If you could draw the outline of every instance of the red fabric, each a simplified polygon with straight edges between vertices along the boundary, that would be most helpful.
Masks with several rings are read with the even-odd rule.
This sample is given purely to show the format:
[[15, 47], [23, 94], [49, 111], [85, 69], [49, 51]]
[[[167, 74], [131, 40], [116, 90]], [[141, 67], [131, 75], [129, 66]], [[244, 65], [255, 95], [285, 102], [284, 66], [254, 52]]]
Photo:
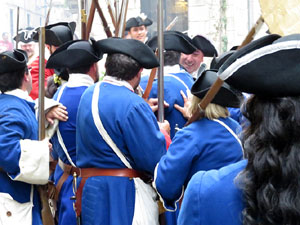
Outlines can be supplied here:
[[0, 52], [7, 51], [12, 51], [13, 49], [13, 44], [10, 42], [2, 40], [0, 40]]
[[169, 135], [165, 130], [161, 129], [160, 131], [164, 134], [164, 135], [165, 136], [167, 151], [172, 141]]
[[[38, 94], [39, 78], [39, 56], [27, 67], [31, 67], [32, 85], [32, 90], [30, 93], [31, 98], [34, 100], [37, 98], [38, 98]], [[45, 89], [47, 85], [47, 79], [48, 77], [53, 75], [54, 74], [54, 70], [52, 69], [46, 69], [45, 67]], [[45, 66], [47, 62], [47, 60], [46, 59], [45, 62]]]

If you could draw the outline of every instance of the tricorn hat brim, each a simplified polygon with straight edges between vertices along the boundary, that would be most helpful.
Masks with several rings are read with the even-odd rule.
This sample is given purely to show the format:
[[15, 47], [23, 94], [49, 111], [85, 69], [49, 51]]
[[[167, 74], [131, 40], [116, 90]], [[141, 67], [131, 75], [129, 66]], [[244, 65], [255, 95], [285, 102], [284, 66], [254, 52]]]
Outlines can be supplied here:
[[[300, 95], [300, 34], [286, 36], [281, 38], [277, 37], [272, 43], [265, 43], [265, 46], [261, 46], [260, 48], [256, 48], [259, 42], [254, 42], [250, 43], [247, 49], [240, 49], [225, 62], [226, 66], [220, 68], [221, 73], [219, 73], [220, 78], [225, 80], [228, 83], [241, 91], [264, 96], [275, 97], [296, 96]], [[240, 54], [243, 57], [236, 57]]]
[[92, 44], [91, 44], [87, 41], [80, 40], [76, 40], [74, 41], [70, 41], [64, 44], [57, 49], [48, 59], [46, 67], [49, 68], [59, 69], [64, 68], [74, 69], [75, 68], [81, 68], [79, 67], [90, 65], [98, 61], [102, 58], [102, 54], [100, 54], [96, 52]]
[[192, 43], [200, 50], [202, 51], [205, 57], [211, 57], [218, 56], [218, 53], [216, 49], [212, 43], [207, 39], [199, 34], [192, 39]]
[[235, 50], [232, 50], [225, 52], [219, 56], [218, 57], [214, 57], [211, 62], [210, 66], [210, 70], [211, 69], [219, 70], [219, 69], [230, 56], [236, 52]]
[[12, 51], [7, 51], [0, 53], [0, 75], [5, 73], [9, 73], [17, 71], [24, 69], [27, 65], [27, 55], [25, 51], [18, 49], [16, 49]]
[[[219, 91], [214, 98], [211, 103], [217, 104], [222, 106], [224, 107], [228, 107], [239, 108], [241, 103], [243, 100], [243, 96], [241, 92], [237, 90], [236, 90], [225, 82], [224, 82], [222, 86]], [[213, 70], [206, 70], [199, 76], [193, 85], [191, 89], [191, 93], [199, 98], [204, 98], [204, 97], [210, 88], [214, 83], [217, 79], [217, 72]]]
[[[65, 22], [61, 22], [53, 24], [52, 24], [45, 27], [45, 43], [49, 45], [59, 46], [69, 41], [73, 40], [73, 36], [75, 31], [76, 25], [76, 23], [74, 22], [69, 22], [71, 23]], [[37, 32], [33, 37], [33, 38], [37, 42], [39, 37]]]
[[24, 29], [20, 29], [18, 32], [18, 36], [17, 34], [13, 39], [16, 41], [22, 42], [25, 43], [29, 43], [34, 41], [33, 37], [37, 31], [32, 27], [28, 27]]
[[149, 69], [160, 66], [157, 58], [151, 49], [146, 45], [140, 41], [133, 39], [110, 38], [109, 38], [107, 39], [100, 40], [95, 43], [96, 49], [101, 52], [109, 54], [113, 54], [118, 53], [127, 55], [136, 60], [143, 68]]
[[127, 20], [129, 21], [126, 22], [126, 26], [125, 30], [128, 31], [133, 27], [146, 26], [146, 27], [152, 25], [153, 21], [148, 18], [142, 19], [142, 18], [138, 16], [139, 17], [133, 17]]
[[[164, 49], [170, 51], [175, 51], [180, 52], [186, 54], [191, 54], [198, 49], [193, 45], [193, 44], [191, 39], [186, 35], [180, 32], [176, 31], [168, 31], [164, 32]], [[158, 38], [159, 37], [155, 36], [149, 40], [146, 44], [154, 51], [157, 49], [158, 45]]]

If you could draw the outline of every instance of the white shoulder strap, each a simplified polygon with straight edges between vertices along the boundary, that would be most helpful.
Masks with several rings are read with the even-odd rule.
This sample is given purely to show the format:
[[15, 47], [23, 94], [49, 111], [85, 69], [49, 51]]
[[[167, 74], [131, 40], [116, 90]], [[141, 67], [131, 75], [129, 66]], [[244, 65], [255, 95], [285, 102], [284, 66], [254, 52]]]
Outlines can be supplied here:
[[174, 75], [170, 74], [165, 75], [167, 78], [167, 76], [175, 78], [177, 80], [185, 86], [187, 92], [189, 90], [188, 86], [178, 77]]
[[240, 140], [234, 131], [228, 126], [223, 122], [217, 119], [214, 119], [212, 120], [220, 124], [226, 128], [235, 138], [241, 146], [242, 148], [242, 144]]
[[[76, 167], [75, 163], [72, 160], [65, 145], [59, 129], [59, 126], [57, 126], [57, 135], [59, 143], [61, 146], [70, 164], [74, 167]], [[66, 84], [64, 84], [61, 88], [58, 94], [57, 101], [59, 102], [62, 95], [64, 88], [65, 90]]]
[[116, 145], [107, 132], [104, 127], [101, 121], [100, 115], [98, 109], [98, 104], [100, 89], [101, 82], [100, 82], [95, 85], [95, 88], [92, 99], [92, 113], [93, 119], [99, 133], [105, 141], [115, 153], [125, 165], [126, 167], [130, 169], [132, 168], [130, 164], [126, 159], [122, 152], [120, 150]]

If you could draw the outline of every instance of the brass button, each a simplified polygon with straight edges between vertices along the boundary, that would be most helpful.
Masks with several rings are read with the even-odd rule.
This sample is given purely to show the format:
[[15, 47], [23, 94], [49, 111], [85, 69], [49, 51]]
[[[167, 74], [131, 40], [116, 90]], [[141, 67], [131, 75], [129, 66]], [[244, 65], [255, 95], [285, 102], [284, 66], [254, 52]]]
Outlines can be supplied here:
[[6, 214], [8, 217], [12, 216], [12, 213], [9, 211], [7, 211]]

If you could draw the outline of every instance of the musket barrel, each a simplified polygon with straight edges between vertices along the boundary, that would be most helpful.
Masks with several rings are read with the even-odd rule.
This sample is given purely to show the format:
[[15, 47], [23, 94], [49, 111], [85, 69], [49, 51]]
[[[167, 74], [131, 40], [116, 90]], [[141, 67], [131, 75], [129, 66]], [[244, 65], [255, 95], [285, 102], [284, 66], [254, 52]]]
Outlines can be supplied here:
[[85, 6], [85, 1], [83, 0], [81, 0], [81, 8], [80, 12], [81, 16], [81, 37], [84, 41], [86, 38], [86, 26], [87, 18]]
[[116, 24], [119, 19], [119, 15], [120, 11], [119, 6], [119, 0], [115, 0], [114, 4], [115, 8], [115, 18]]
[[19, 30], [19, 13], [20, 9], [18, 5], [17, 10], [17, 24], [16, 39], [16, 48], [15, 46], [16, 50], [18, 48], [19, 38], [18, 34]]
[[38, 128], [39, 128], [38, 132], [39, 140], [43, 140], [45, 137], [45, 117], [44, 106], [45, 86], [45, 37], [45, 27], [40, 27], [39, 30], [39, 95], [38, 100], [39, 104], [38, 111]]
[[122, 38], [125, 27], [126, 21], [126, 17], [128, 5], [128, 0], [123, 0], [120, 14], [120, 19], [119, 17], [120, 21], [118, 26], [118, 30], [117, 37], [118, 37]]
[[158, 69], [158, 121], [163, 123], [164, 119], [164, 57], [163, 53], [164, 47], [164, 38], [163, 34], [164, 30], [163, 25], [163, 4], [162, 0], [159, 0], [158, 3], [158, 54], [160, 65]]

